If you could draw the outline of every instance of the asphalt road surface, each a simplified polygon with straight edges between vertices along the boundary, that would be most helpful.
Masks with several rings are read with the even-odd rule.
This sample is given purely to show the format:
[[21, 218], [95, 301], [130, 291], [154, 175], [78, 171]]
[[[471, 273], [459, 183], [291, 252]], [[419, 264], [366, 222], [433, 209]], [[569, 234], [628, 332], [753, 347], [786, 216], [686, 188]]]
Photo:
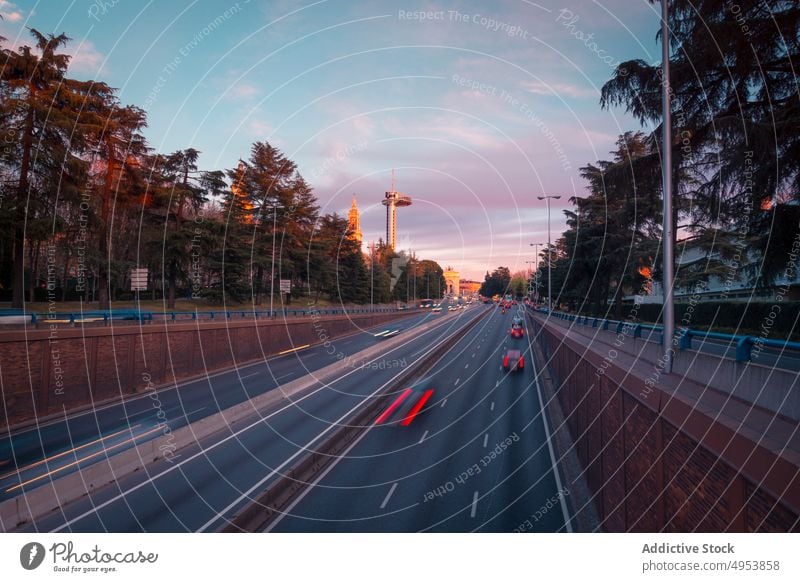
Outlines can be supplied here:
[[[102, 531], [125, 532], [151, 531], [170, 532], [216, 530], [262, 489], [336, 428], [369, 398], [380, 391], [403, 371], [397, 367], [378, 369], [358, 366], [348, 370], [334, 380], [319, 384], [290, 403], [282, 405], [262, 416], [254, 415], [195, 445], [181, 451], [172, 462], [161, 460], [54, 512], [20, 528], [27, 531]], [[424, 356], [437, 341], [455, 333], [487, 306], [474, 306], [467, 309], [449, 313], [443, 312], [444, 323], [382, 354], [377, 358], [387, 361], [406, 361], [408, 366]], [[7, 530], [15, 524], [0, 524]], [[267, 383], [262, 374], [260, 382]], [[297, 366], [296, 360], [288, 366]]]
[[[503, 314], [495, 308], [491, 316], [467, 333], [458, 344], [443, 357], [427, 379], [414, 387], [414, 392], [387, 415], [362, 435], [334, 466], [322, 475], [270, 530], [275, 532], [412, 532], [419, 531], [452, 532], [477, 531], [501, 532], [524, 531], [548, 532], [568, 531], [566, 509], [561, 499], [569, 493], [560, 489], [553, 468], [527, 334], [519, 340], [508, 335], [513, 311]], [[522, 350], [525, 366], [521, 372], [505, 372], [501, 365], [506, 348]], [[433, 390], [424, 409], [406, 425], [414, 396], [420, 397]]]
[[436, 316], [428, 311], [332, 340], [333, 349], [320, 344], [220, 373], [215, 373], [198, 380], [180, 383], [178, 388], [161, 389], [156, 395], [152, 392], [128, 397], [124, 401], [99, 407], [8, 434], [0, 438], [0, 501], [19, 495], [24, 487], [35, 487], [47, 482], [49, 476], [58, 477], [95, 462], [107, 453], [115, 454], [132, 446], [163, 434], [163, 422], [168, 421], [170, 429], [174, 430], [257, 396], [337, 361], [339, 354], [349, 356], [384, 340], [373, 334], [386, 330], [404, 332]]

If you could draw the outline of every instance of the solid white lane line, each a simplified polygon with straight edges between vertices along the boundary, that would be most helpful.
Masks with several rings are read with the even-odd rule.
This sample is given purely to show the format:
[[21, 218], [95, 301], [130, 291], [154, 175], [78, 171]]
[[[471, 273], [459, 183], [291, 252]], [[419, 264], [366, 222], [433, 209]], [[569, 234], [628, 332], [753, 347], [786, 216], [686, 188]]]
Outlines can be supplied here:
[[487, 432], [484, 437], [483, 448], [486, 448], [488, 443], [489, 434]]
[[[536, 365], [536, 361], [530, 335], [525, 325], [527, 337], [528, 335], [529, 349], [531, 356], [532, 371], [536, 387], [549, 452], [557, 489], [558, 493], [562, 491], [562, 487], [552, 441], [552, 436], [550, 431], [543, 397]], [[573, 529], [564, 496], [565, 495], [561, 495], [560, 503], [565, 523], [567, 533], [572, 533]]]
[[242, 376], [241, 375], [241, 379], [245, 379], [251, 377], [261, 374], [263, 372], [255, 372], [250, 374]]
[[490, 407], [490, 411], [493, 411], [494, 409], [495, 403], [496, 402], [492, 401]]
[[399, 483], [395, 482], [390, 489], [380, 506], [380, 509], [384, 509], [388, 503], [391, 497], [396, 489]]
[[441, 405], [442, 409], [444, 407], [447, 401], [447, 398], [446, 398], [442, 401]]
[[473, 500], [471, 510], [470, 517], [473, 518], [476, 516], [477, 510], [477, 505], [479, 493], [478, 491], [475, 491], [473, 496]]
[[428, 434], [429, 431], [427, 429], [423, 434], [419, 442], [421, 444], [425, 439]]

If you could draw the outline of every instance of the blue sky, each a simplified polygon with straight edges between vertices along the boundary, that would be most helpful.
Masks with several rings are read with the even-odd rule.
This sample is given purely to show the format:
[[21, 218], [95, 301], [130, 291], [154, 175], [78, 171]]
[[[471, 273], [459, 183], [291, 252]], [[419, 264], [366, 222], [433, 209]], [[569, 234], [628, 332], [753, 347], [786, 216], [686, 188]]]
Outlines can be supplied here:
[[383, 236], [384, 212], [380, 202], [396, 167], [396, 188], [413, 197], [413, 206], [398, 211], [399, 246], [460, 270], [463, 276], [475, 278], [503, 263], [516, 271], [533, 258], [529, 243], [546, 241], [546, 208], [535, 196], [543, 192], [564, 195], [553, 207], [553, 232], [561, 232], [566, 198], [586, 192], [577, 170], [588, 162], [607, 157], [617, 134], [640, 126], [622, 111], [599, 109], [599, 91], [617, 63], [634, 57], [656, 62], [661, 50], [655, 40], [659, 7], [644, 0], [499, 1], [406, 2], [323, 0], [315, 2], [206, 0], [165, 2], [124, 0], [0, 1], [0, 32], [13, 46], [28, 42], [27, 26], [72, 37], [67, 51], [74, 55], [70, 73], [77, 78], [97, 78], [119, 89], [122, 102], [146, 108], [150, 122], [146, 134], [153, 148], [165, 152], [192, 146], [202, 151], [201, 166], [206, 169], [232, 168], [255, 140], [271, 141], [293, 159], [312, 186], [324, 211], [346, 213], [352, 194], [357, 193], [366, 241]]

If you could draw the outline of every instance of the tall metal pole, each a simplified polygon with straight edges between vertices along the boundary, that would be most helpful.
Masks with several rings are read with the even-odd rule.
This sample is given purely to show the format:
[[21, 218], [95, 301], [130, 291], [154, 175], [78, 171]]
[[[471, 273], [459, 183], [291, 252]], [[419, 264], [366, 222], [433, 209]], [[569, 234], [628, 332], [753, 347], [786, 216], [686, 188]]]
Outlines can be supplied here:
[[552, 288], [551, 265], [551, 237], [550, 214], [550, 200], [548, 196], [547, 201], [547, 207], [548, 243], [547, 251], [548, 273], [548, 313], [552, 311]]
[[674, 316], [674, 302], [673, 295], [674, 273], [673, 245], [674, 233], [672, 202], [672, 163], [671, 140], [672, 127], [671, 120], [670, 49], [668, 18], [668, 0], [661, 0], [662, 8], [662, 20], [661, 24], [662, 40], [662, 114], [663, 120], [662, 135], [663, 225], [662, 243], [663, 247], [663, 323], [664, 373], [671, 373], [673, 360]]
[[539, 246], [543, 243], [530, 243], [529, 246], [535, 247], [535, 268], [536, 266], [535, 275], [535, 292], [536, 302], [539, 303], [540, 297], [538, 286], [539, 282]]
[[275, 248], [276, 240], [276, 228], [277, 210], [283, 207], [277, 204], [272, 204], [268, 207], [272, 210], [273, 216], [273, 235], [272, 254], [271, 269], [270, 292], [270, 318], [272, 315], [273, 307], [274, 285]]
[[547, 221], [548, 229], [547, 252], [548, 280], [548, 312], [552, 310], [552, 291], [551, 268], [552, 259], [551, 246], [550, 208], [550, 199], [560, 199], [561, 195], [547, 195], [538, 197], [539, 200], [545, 200], [547, 205]]

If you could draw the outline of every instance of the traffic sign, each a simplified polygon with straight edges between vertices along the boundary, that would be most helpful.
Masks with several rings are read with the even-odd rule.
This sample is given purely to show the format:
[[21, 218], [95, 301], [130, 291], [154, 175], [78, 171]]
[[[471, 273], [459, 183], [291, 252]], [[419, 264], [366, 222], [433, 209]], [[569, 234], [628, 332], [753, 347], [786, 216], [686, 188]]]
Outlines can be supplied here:
[[140, 268], [138, 269], [132, 269], [130, 273], [131, 285], [131, 291], [141, 291], [147, 289], [148, 277], [148, 268]]

